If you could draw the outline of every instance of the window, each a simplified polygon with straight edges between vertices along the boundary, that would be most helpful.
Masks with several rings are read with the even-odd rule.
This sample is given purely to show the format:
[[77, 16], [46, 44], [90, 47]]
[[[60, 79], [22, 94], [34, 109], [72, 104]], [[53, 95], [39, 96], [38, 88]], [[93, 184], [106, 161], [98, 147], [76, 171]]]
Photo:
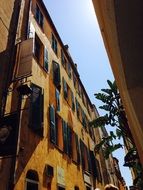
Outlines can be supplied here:
[[38, 190], [38, 185], [39, 187], [38, 183], [39, 185], [39, 180], [37, 172], [33, 170], [29, 170], [26, 175], [26, 188], [24, 189], [29, 190]]
[[72, 155], [72, 142], [71, 144], [72, 140], [72, 130], [64, 120], [63, 121], [63, 139], [64, 151], [70, 158]]
[[67, 84], [64, 78], [63, 79], [63, 85], [64, 97], [66, 100], [68, 97], [68, 93]]
[[56, 124], [55, 114], [55, 110], [53, 106], [51, 104], [49, 108], [50, 123], [50, 140], [53, 144], [57, 144], [57, 137], [56, 139], [57, 135]]
[[44, 21], [43, 15], [40, 10], [37, 4], [36, 6], [35, 17], [38, 24], [39, 24], [42, 29], [43, 27], [43, 19]]
[[58, 186], [58, 190], [65, 190], [65, 188]]
[[56, 94], [56, 110], [59, 111], [60, 111], [60, 94], [58, 89], [57, 88], [55, 92]]
[[70, 79], [71, 77], [71, 66], [69, 62], [67, 64], [67, 72]]
[[78, 165], [80, 162], [80, 156], [79, 147], [79, 143], [77, 134], [73, 132], [72, 140], [72, 144], [73, 148], [72, 155], [73, 161], [75, 161]]
[[55, 85], [59, 90], [61, 86], [60, 70], [60, 67], [58, 63], [54, 61], [53, 62], [53, 81]]
[[63, 132], [62, 123], [62, 119], [56, 112], [56, 124], [57, 138], [57, 145], [60, 150], [63, 151]]
[[68, 152], [68, 148], [67, 139], [68, 138], [67, 135], [67, 124], [63, 119], [62, 125], [63, 123], [62, 127], [63, 125], [63, 140], [64, 148], [64, 152], [67, 153]]
[[56, 55], [57, 55], [58, 51], [57, 46], [57, 41], [54, 35], [52, 33], [52, 48]]
[[75, 99], [76, 103], [76, 108], [77, 116], [79, 119], [79, 104], [77, 100], [78, 99]]
[[42, 135], [43, 131], [43, 118], [44, 104], [43, 99], [44, 101], [44, 96], [42, 92], [42, 88], [34, 84], [31, 85], [32, 91], [31, 97], [30, 110], [30, 123], [29, 127], [36, 132]]
[[96, 178], [98, 174], [97, 175], [97, 171], [96, 162], [97, 162], [93, 151], [90, 151], [90, 155], [92, 168], [92, 174], [94, 178]]
[[43, 45], [38, 36], [37, 35], [36, 33], [35, 38], [34, 52], [34, 56], [35, 55], [37, 62], [38, 60], [38, 64], [39, 62], [42, 66], [43, 58]]
[[64, 55], [64, 53], [62, 49], [61, 50], [61, 62], [64, 68], [66, 69], [66, 63], [67, 65], [66, 59]]
[[88, 150], [86, 145], [84, 144], [82, 140], [80, 140], [80, 144], [81, 156], [81, 161], [83, 170], [90, 172], [91, 170], [91, 166], [90, 159], [89, 150]]
[[46, 71], [47, 73], [48, 71], [48, 51], [46, 47], [44, 49], [44, 68]]

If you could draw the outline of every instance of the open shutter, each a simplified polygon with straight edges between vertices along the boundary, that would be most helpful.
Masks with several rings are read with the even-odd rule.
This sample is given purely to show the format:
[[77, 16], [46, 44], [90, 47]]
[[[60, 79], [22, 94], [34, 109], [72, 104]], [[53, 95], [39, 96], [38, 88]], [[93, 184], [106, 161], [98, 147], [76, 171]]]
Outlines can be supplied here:
[[56, 87], [59, 88], [61, 84], [60, 70], [60, 68], [59, 64], [54, 61], [53, 62], [53, 81]]
[[48, 73], [48, 51], [46, 47], [44, 49], [44, 68]]
[[55, 144], [56, 144], [56, 123], [55, 120], [56, 122], [55, 117], [55, 110], [53, 106], [51, 106], [49, 107], [50, 119], [50, 141]]
[[31, 99], [30, 114], [30, 125], [29, 125], [34, 131], [41, 132], [41, 131], [43, 127], [43, 105], [44, 107], [43, 99], [42, 88], [34, 84], [31, 85], [32, 91]]
[[64, 151], [67, 155], [68, 151], [68, 147], [67, 136], [67, 124], [63, 119], [63, 139], [64, 147]]

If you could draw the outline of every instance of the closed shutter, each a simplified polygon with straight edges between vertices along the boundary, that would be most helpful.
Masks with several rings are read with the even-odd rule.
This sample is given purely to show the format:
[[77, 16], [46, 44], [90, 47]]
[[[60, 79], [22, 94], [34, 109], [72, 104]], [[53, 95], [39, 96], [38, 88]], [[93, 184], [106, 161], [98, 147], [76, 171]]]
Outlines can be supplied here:
[[91, 170], [92, 168], [92, 174], [95, 179], [97, 177], [97, 173], [96, 162], [95, 158], [94, 153], [93, 151], [90, 151], [91, 165], [92, 165]]
[[56, 122], [55, 117], [55, 110], [53, 106], [51, 106], [49, 107], [50, 119], [50, 141], [55, 144], [56, 144], [56, 135], [57, 137], [56, 130], [56, 124], [55, 120]]
[[79, 104], [77, 100], [78, 99], [74, 99], [76, 100], [76, 108], [77, 116], [79, 119]]
[[44, 106], [43, 99], [42, 88], [34, 84], [31, 85], [32, 91], [31, 99], [30, 112], [30, 125], [29, 125], [33, 130], [38, 132], [38, 131], [40, 132], [42, 130], [43, 126], [43, 112]]
[[64, 98], [67, 99], [68, 95], [67, 84], [64, 78], [63, 79], [63, 86], [64, 94]]
[[80, 164], [80, 155], [79, 142], [77, 134], [75, 134], [76, 145], [77, 157], [77, 163]]
[[56, 93], [55, 91], [56, 95], [56, 107], [57, 111], [60, 111], [60, 94], [58, 90], [56, 88]]
[[68, 151], [68, 147], [67, 134], [67, 124], [63, 119], [63, 141], [64, 147], [64, 151], [67, 155]]
[[72, 104], [72, 110], [75, 111], [75, 107], [74, 96], [73, 92], [71, 90], [71, 94]]
[[68, 140], [67, 138], [68, 144], [68, 154], [70, 158], [72, 155], [72, 129], [68, 126], [67, 130], [67, 134]]
[[84, 144], [80, 139], [80, 145], [81, 157], [81, 161], [83, 170], [85, 170], [85, 162], [84, 151], [85, 153], [84, 148]]
[[44, 68], [48, 73], [48, 51], [46, 47], [44, 49]]
[[87, 155], [88, 165], [88, 172], [90, 172], [91, 174], [92, 168], [90, 155], [90, 151], [86, 146], [87, 151]]
[[60, 68], [59, 64], [54, 61], [53, 62], [53, 81], [56, 87], [59, 88], [61, 84], [60, 72]]

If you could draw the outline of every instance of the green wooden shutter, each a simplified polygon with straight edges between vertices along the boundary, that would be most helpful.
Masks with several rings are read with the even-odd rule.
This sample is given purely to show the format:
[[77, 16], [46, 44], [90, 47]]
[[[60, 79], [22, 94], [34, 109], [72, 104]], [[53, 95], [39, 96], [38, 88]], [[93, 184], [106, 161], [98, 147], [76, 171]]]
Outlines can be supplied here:
[[84, 151], [85, 153], [84, 148], [84, 142], [83, 144], [82, 140], [80, 140], [80, 145], [81, 157], [81, 161], [83, 170], [85, 170], [85, 162]]
[[77, 157], [77, 163], [80, 164], [80, 153], [79, 142], [77, 134], [75, 134], [76, 145]]
[[72, 130], [68, 125], [67, 130], [67, 134], [68, 148], [68, 154], [70, 158], [72, 155]]
[[73, 92], [71, 90], [71, 94], [72, 104], [72, 110], [75, 111], [75, 107], [74, 96]]
[[44, 95], [42, 93], [42, 88], [34, 84], [31, 85], [32, 91], [31, 99], [30, 110], [30, 123], [29, 127], [33, 129], [35, 131], [39, 132], [39, 135], [43, 127], [43, 114], [44, 108], [43, 97]]
[[95, 156], [93, 151], [90, 151], [91, 164], [92, 168], [91, 166], [92, 172], [92, 174], [95, 179], [97, 176], [97, 172], [96, 163]]
[[48, 73], [48, 51], [46, 47], [44, 49], [44, 68]]
[[64, 98], [67, 99], [68, 95], [67, 84], [64, 78], [63, 79], [63, 88], [64, 94]]
[[63, 141], [64, 147], [64, 151], [67, 155], [68, 151], [68, 147], [67, 134], [67, 124], [64, 120], [62, 122], [63, 126]]
[[53, 62], [53, 81], [56, 87], [59, 88], [61, 84], [60, 70], [60, 68], [59, 64], [54, 61]]
[[56, 125], [55, 114], [55, 110], [53, 106], [50, 106], [49, 108], [50, 122], [50, 141], [55, 144], [56, 144]]
[[77, 116], [79, 119], [79, 104], [77, 100], [78, 99], [75, 99], [76, 103], [76, 108]]
[[60, 94], [57, 88], [55, 92], [56, 94], [56, 107], [57, 111], [60, 111]]

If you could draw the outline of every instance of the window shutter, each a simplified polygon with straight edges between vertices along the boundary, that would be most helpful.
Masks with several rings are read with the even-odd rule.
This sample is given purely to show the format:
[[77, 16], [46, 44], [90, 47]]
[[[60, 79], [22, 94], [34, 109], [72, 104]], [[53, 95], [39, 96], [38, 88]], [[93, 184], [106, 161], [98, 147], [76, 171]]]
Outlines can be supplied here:
[[77, 134], [75, 134], [76, 145], [77, 157], [77, 163], [80, 164], [80, 155], [79, 142]]
[[43, 19], [44, 19], [43, 15], [40, 10], [38, 6], [39, 5], [36, 5], [35, 14], [36, 20], [41, 27], [43, 27]]
[[90, 152], [89, 153], [90, 150], [86, 147], [87, 156], [88, 164], [88, 172], [90, 172], [91, 174], [92, 167], [91, 163]]
[[95, 158], [94, 153], [93, 151], [90, 151], [91, 165], [92, 165], [91, 170], [92, 168], [92, 174], [95, 179], [97, 177], [97, 173], [96, 162]]
[[55, 110], [53, 106], [51, 106], [49, 107], [50, 119], [50, 141], [55, 144], [56, 144], [56, 123], [55, 120], [56, 122], [55, 117]]
[[68, 125], [67, 130], [67, 134], [68, 140], [67, 138], [68, 142], [68, 154], [70, 158], [72, 155], [72, 130]]
[[79, 119], [79, 104], [77, 100], [78, 99], [74, 99], [76, 100], [76, 108], [77, 116]]
[[43, 124], [43, 110], [44, 106], [43, 99], [42, 88], [34, 84], [31, 85], [32, 91], [31, 99], [30, 112], [30, 128], [31, 128], [35, 131], [40, 132], [43, 127], [42, 122]]
[[64, 94], [64, 98], [67, 99], [68, 95], [67, 83], [66, 82], [64, 78], [63, 79], [63, 86]]
[[69, 62], [68, 63], [68, 75], [70, 79], [71, 77], [71, 66]]
[[48, 73], [48, 51], [46, 47], [44, 49], [44, 68]]
[[75, 111], [75, 107], [74, 96], [73, 92], [71, 90], [71, 94], [72, 104], [72, 110]]
[[68, 151], [68, 147], [67, 136], [67, 124], [63, 119], [63, 139], [64, 147], [64, 151], [67, 155]]
[[54, 61], [53, 62], [53, 81], [55, 85], [57, 88], [60, 87], [61, 82], [60, 73], [60, 68], [59, 64]]
[[60, 94], [58, 90], [56, 88], [56, 107], [57, 111], [60, 111]]
[[81, 161], [83, 170], [85, 170], [85, 164], [84, 151], [85, 153], [84, 148], [84, 144], [80, 139], [80, 145], [81, 157]]
[[52, 47], [53, 51], [57, 54], [57, 41], [54, 35], [52, 33]]

